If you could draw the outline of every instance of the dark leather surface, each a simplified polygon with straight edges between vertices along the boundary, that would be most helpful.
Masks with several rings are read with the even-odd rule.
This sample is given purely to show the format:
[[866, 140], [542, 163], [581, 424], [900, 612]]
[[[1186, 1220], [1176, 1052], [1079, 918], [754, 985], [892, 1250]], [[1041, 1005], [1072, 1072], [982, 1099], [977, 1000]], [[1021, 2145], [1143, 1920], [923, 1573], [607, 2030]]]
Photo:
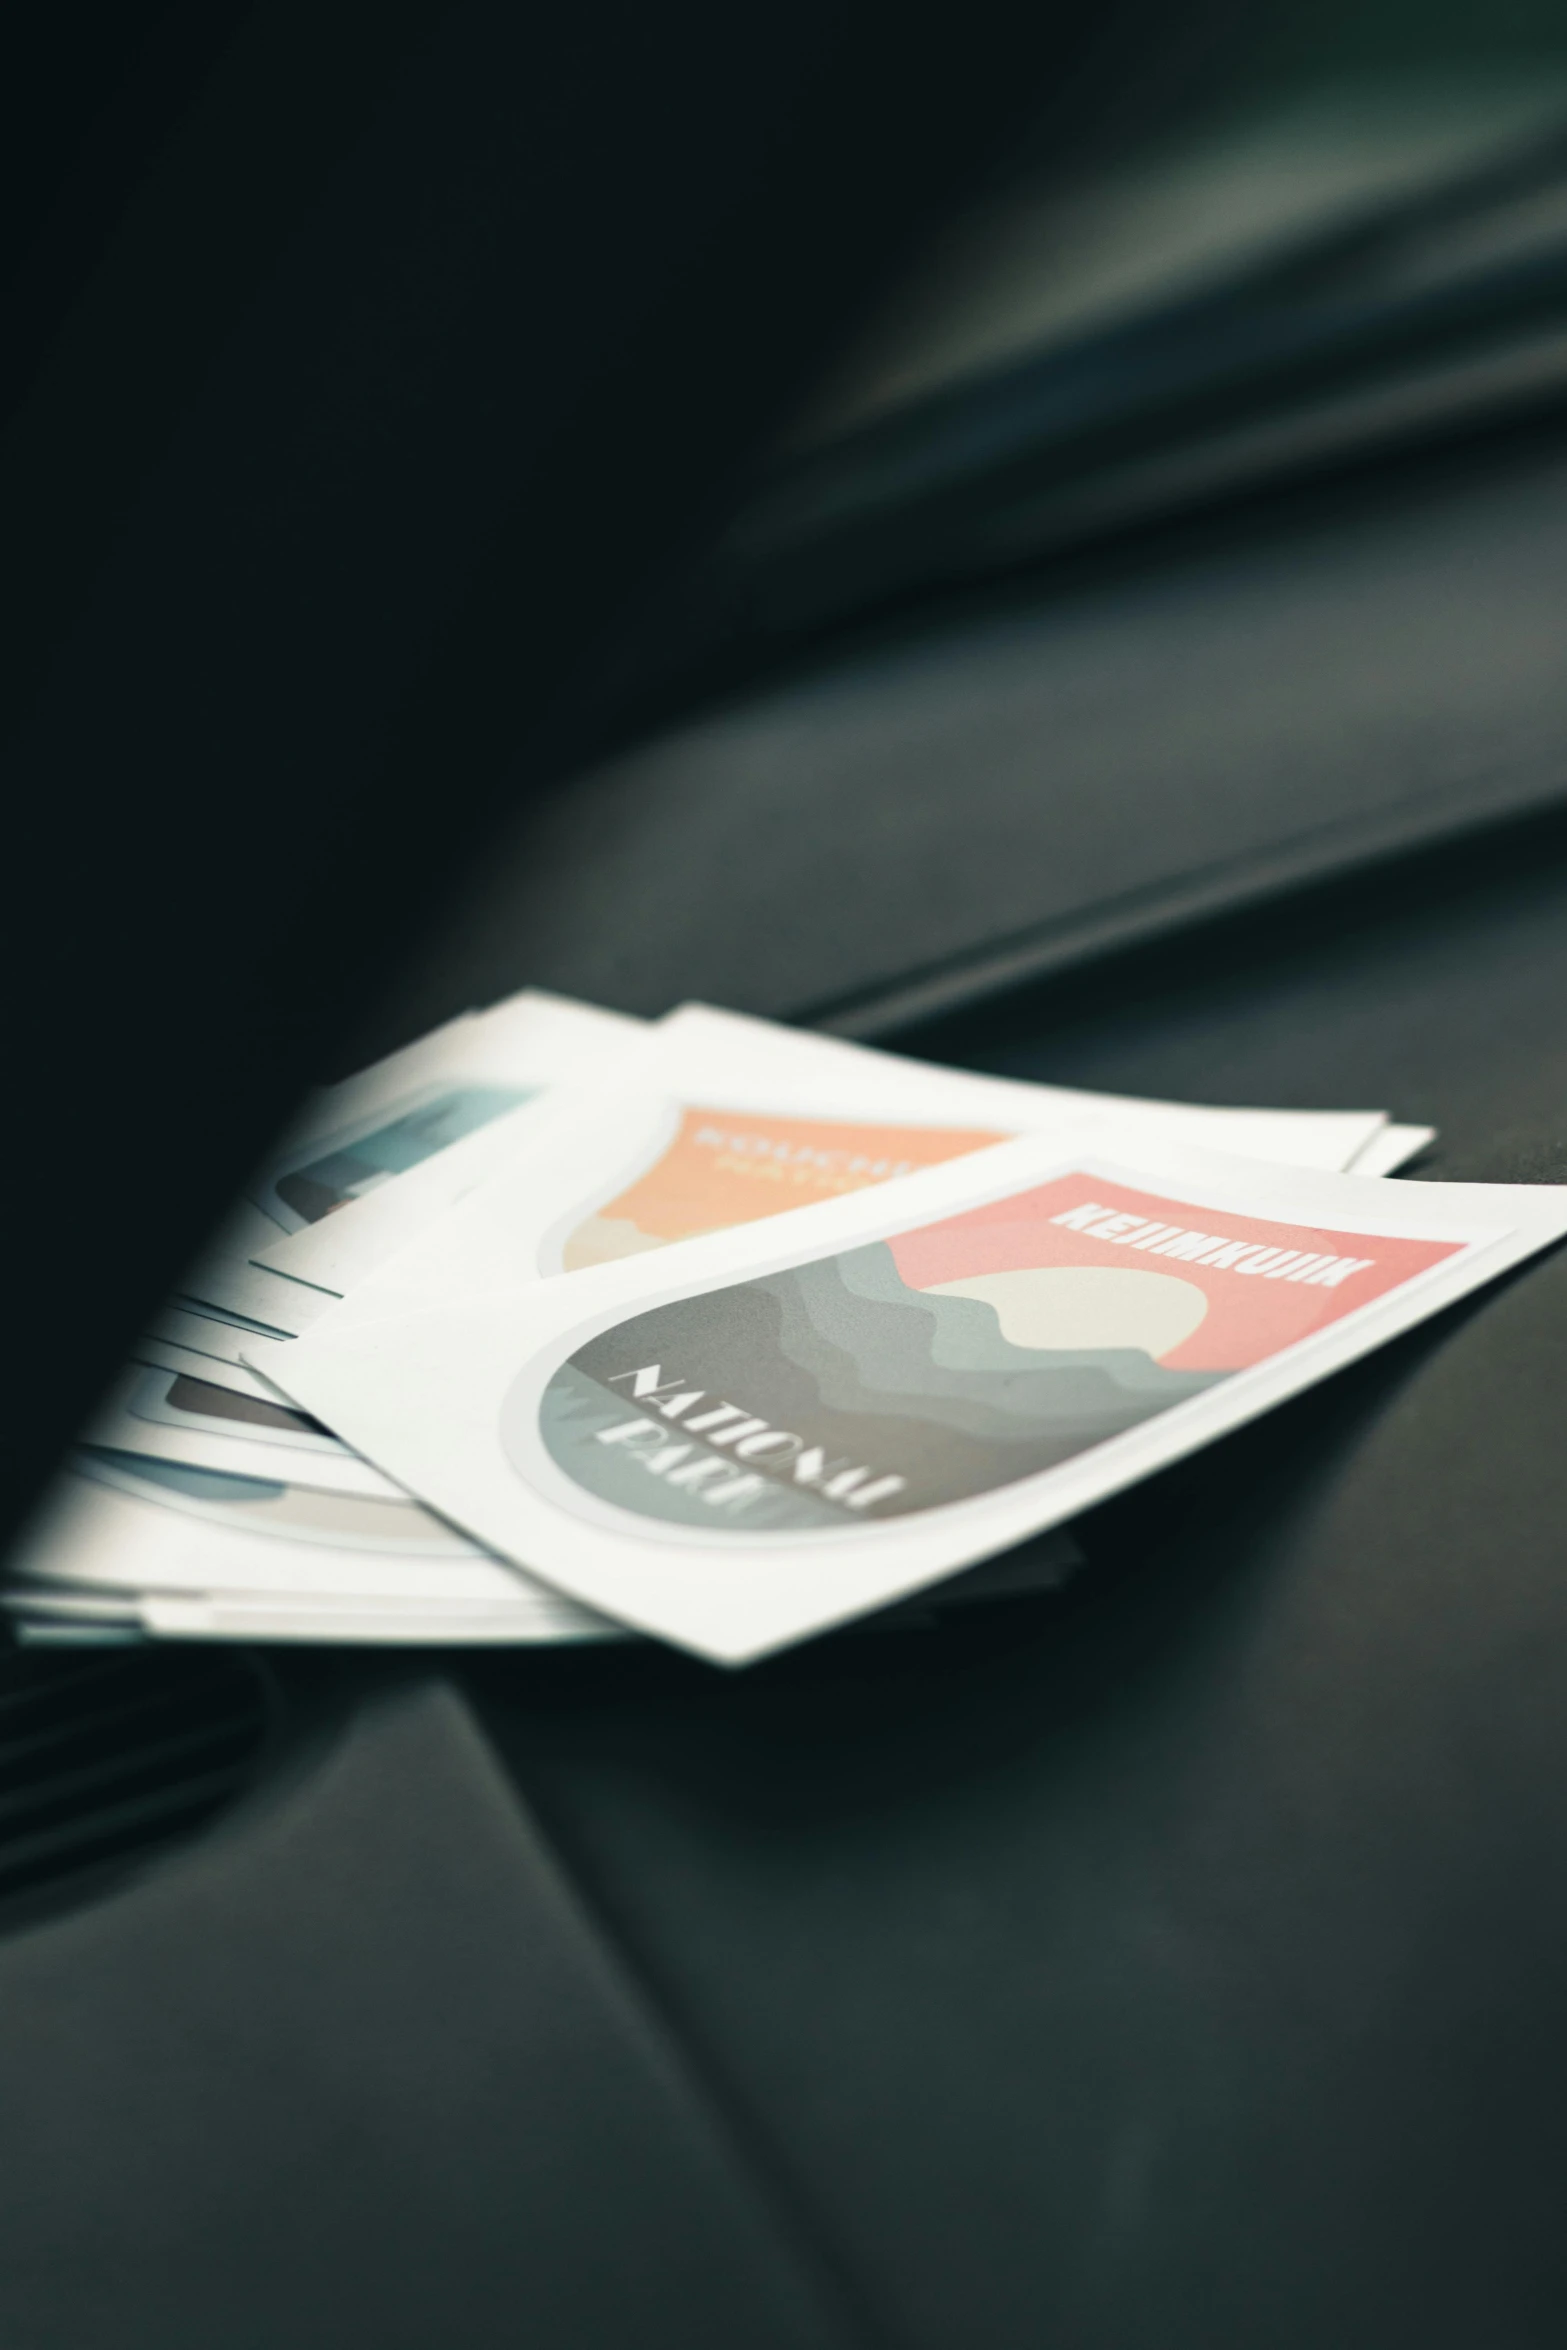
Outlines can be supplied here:
[[185, 1860], [107, 1903], [0, 1944], [0, 2337], [10, 2349], [298, 2350], [430, 2350], [435, 2343], [647, 2344], [662, 2350], [846, 2350], [855, 2339], [835, 2286], [767, 2191], [625, 1966], [599, 1937], [474, 1731], [460, 1696], [436, 1683], [373, 1690], [340, 1700], [338, 1732]]
[[[1090, 1569], [1066, 1593], [923, 1634], [866, 1634], [730, 1676], [660, 1652], [447, 1663], [427, 1687], [409, 1665], [363, 1664], [323, 1711], [340, 1726], [218, 1834], [111, 1900], [0, 1943], [0, 2337], [19, 2350], [408, 2343], [877, 2345], [879, 2350], [1221, 2350], [1548, 2345], [1560, 2336], [1567, 1887], [1567, 1449], [1561, 1443], [1567, 1255], [1557, 1254], [1086, 1523]], [[1218, 1100], [1371, 1101], [1442, 1124], [1441, 1173], [1535, 1179], [1567, 1176], [1567, 854], [1548, 820], [1402, 882], [1300, 897], [1275, 920], [1193, 930], [970, 1014], [971, 1056], [1065, 1081]], [[1555, 670], [1530, 636], [1506, 694], [1485, 698], [1489, 668], [1410, 669], [1380, 718], [1290, 704], [1325, 767], [1336, 741], [1364, 778], [1401, 723], [1437, 754], [1505, 739], [1518, 794], [1548, 808], [1560, 780]], [[1142, 797], [1109, 830], [1174, 840], [1148, 715]], [[778, 872], [780, 922], [815, 920], [810, 890]], [[949, 821], [971, 787], [955, 731], [945, 771]], [[1474, 613], [1453, 541], [1453, 648]], [[667, 914], [642, 890], [649, 970]], [[1257, 836], [1298, 812], [1281, 791]], [[1055, 872], [1042, 823], [1034, 877]], [[1180, 663], [1149, 672], [1175, 697]]]
[[[830, 1641], [734, 1676], [658, 1651], [457, 1662], [462, 1697], [365, 1662], [323, 1712], [347, 1723], [212, 1840], [111, 1901], [0, 1945], [0, 2097], [7, 2117], [0, 2333], [8, 2344], [424, 2343], [455, 2327], [473, 2341], [874, 2344], [906, 2350], [1224, 2350], [1553, 2344], [1561, 2334], [1567, 1957], [1567, 1447], [1567, 1254], [1557, 1254], [1084, 1523], [1090, 1569], [1066, 1593], [919, 1632]], [[1039, 1001], [996, 1062], [1069, 1080], [1222, 1099], [1381, 1100], [1444, 1125], [1436, 1173], [1526, 1180], [1567, 1176], [1567, 856], [1530, 843], [1487, 868], [1452, 866], [1417, 900], [1337, 910], [1333, 926], [1195, 942]]]
[[[1059, 1601], [923, 1640], [833, 1642], [731, 1680], [661, 1657], [485, 1667], [469, 1677], [521, 1785], [705, 2062], [772, 2146], [822, 2241], [858, 2280], [888, 2338], [916, 2350], [1088, 2350], [1552, 2343], [1561, 2337], [1567, 2035], [1559, 1987], [1567, 1952], [1567, 1462], [1560, 1403], [1567, 1363], [1567, 1255], [1558, 1254], [1086, 1524], [1093, 1570]], [[1007, 1064], [1079, 1082], [1224, 1098], [1378, 1099], [1443, 1121], [1443, 1173], [1567, 1176], [1567, 866], [1507, 876], [1216, 972], [1147, 971], [1143, 999], [1045, 1026]]]
[[919, 975], [955, 964], [993, 991], [1036, 968], [1070, 967], [1084, 952], [1567, 795], [1567, 459], [1549, 442], [1390, 485], [1326, 494], [1091, 580], [1018, 595], [1010, 609], [868, 651], [667, 735], [523, 818], [388, 1008], [388, 1038], [531, 978], [644, 1013], [690, 994], [789, 1019], [870, 997], [860, 1034], [923, 1009]]
[[[125, 1895], [0, 1945], [0, 2109], [6, 2113], [0, 2336], [21, 2350], [105, 2344], [492, 2341], [875, 2343], [905, 2350], [1153, 2350], [1551, 2344], [1561, 2334], [1567, 1939], [1567, 1446], [1567, 1255], [1558, 1254], [1086, 1522], [1090, 1570], [1064, 1594], [930, 1632], [842, 1639], [733, 1677], [663, 1653], [496, 1659], [456, 1667], [470, 1699], [398, 1697], [221, 1832]], [[1567, 1176], [1567, 852], [1549, 825], [1440, 866], [1421, 887], [1302, 898], [1289, 919], [1188, 935], [971, 1020], [973, 1057], [1070, 1082], [1218, 1100], [1375, 1101], [1443, 1126], [1435, 1172], [1528, 1180]], [[408, 1670], [367, 1663], [351, 1680], [366, 1692]]]
[[[401, 1698], [144, 1887], [0, 1947], [0, 2090], [7, 2119], [0, 2330], [8, 2344], [425, 2343], [455, 2326], [473, 2341], [874, 2343], [906, 2350], [1083, 2350], [1554, 2343], [1560, 2331], [1567, 2068], [1567, 1714], [1567, 1450], [1560, 1441], [1567, 1256], [1558, 1254], [1087, 1522], [1090, 1569], [1066, 1594], [932, 1632], [837, 1640], [736, 1676], [661, 1653], [491, 1660], [458, 1667], [474, 1712], [447, 1695]], [[1443, 1122], [1442, 1172], [1530, 1179], [1567, 1173], [1567, 865], [1533, 848], [1509, 865], [1452, 871], [1419, 902], [1338, 913], [1333, 933], [1221, 940], [1041, 1001], [998, 1060], [1068, 1080], [1221, 1098], [1376, 1099]]]
[[[1567, 1257], [1558, 1254], [1090, 1522], [1091, 1568], [1068, 1593], [922, 1634], [865, 1635], [728, 1677], [663, 1653], [349, 1666], [335, 1692], [290, 1669], [308, 1727], [277, 1776], [213, 1835], [101, 1901], [0, 1942], [0, 2339], [8, 2350], [419, 2350], [445, 2340], [557, 2350], [1320, 2350], [1533, 2350], [1561, 2336], [1567, 2089], [1567, 1574]], [[755, 133], [660, 49], [676, 122], [642, 75], [602, 139], [631, 189], [647, 155], [693, 166], [663, 214], [607, 198], [543, 312], [512, 301], [518, 251], [558, 250], [561, 223], [529, 201], [532, 17], [404, 12], [373, 57], [352, 10], [333, 15], [330, 65], [298, 10], [257, 14], [257, 78], [214, 95], [163, 180], [109, 252], [11, 460], [40, 677], [21, 911], [13, 927], [12, 1088], [29, 1116], [12, 1272], [37, 1430], [64, 1427], [90, 1299], [105, 1360], [331, 1026], [463, 827], [560, 765], [561, 683], [718, 478], [761, 428], [782, 359], [827, 322], [808, 287], [851, 189], [878, 191], [876, 119], [922, 150], [916, 112], [868, 104], [812, 150], [815, 244], [787, 187], [737, 263], [730, 247], [624, 365], [640, 439], [597, 436], [617, 408], [575, 290], [643, 286]], [[1537, 449], [1508, 466], [1306, 512], [851, 665], [641, 752], [531, 824], [384, 1016], [395, 1030], [533, 978], [647, 1009], [691, 991], [781, 1012], [887, 993], [945, 962], [1063, 968], [1095, 940], [1093, 974], [997, 1011], [1008, 1065], [1071, 1081], [1216, 1099], [1379, 1102], [1440, 1121], [1454, 1174], [1563, 1175], [1567, 889], [1550, 826], [1420, 898], [1301, 900], [1293, 922], [1110, 967], [1105, 942], [1456, 827], [1557, 804], [1564, 784], [1562, 466]], [[598, 71], [600, 20], [563, 18], [572, 72]], [[896, 191], [839, 290], [892, 238]], [[340, 149], [312, 106], [352, 108]], [[945, 110], [949, 52], [919, 84]]]

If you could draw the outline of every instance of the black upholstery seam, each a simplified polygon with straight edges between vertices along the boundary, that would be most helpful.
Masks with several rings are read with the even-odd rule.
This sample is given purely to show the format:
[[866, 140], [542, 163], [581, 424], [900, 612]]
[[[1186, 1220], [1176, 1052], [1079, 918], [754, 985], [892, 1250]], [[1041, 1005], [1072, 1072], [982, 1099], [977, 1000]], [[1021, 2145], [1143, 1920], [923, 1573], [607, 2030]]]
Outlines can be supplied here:
[[481, 1697], [455, 1677], [446, 1683], [507, 1785], [558, 1876], [561, 1895], [572, 1903], [582, 1927], [598, 1946], [606, 1972], [618, 1981], [622, 1995], [639, 2017], [693, 2106], [749, 2182], [785, 2253], [805, 2275], [826, 2313], [836, 2322], [845, 2350], [899, 2350], [869, 2307], [860, 2286], [830, 2245], [743, 2099], [736, 2094], [639, 1951], [627, 1921], [617, 1918], [581, 1854], [569, 1851], [554, 1819], [546, 1819], [535, 1790], [523, 1782], [516, 1757], [495, 1736]]
[[1371, 818], [1342, 820], [1301, 833], [1266, 849], [1215, 862], [1135, 889], [870, 987], [802, 1008], [793, 1015], [796, 1023], [854, 1040], [879, 1041], [976, 1011], [1006, 993], [1038, 985], [1162, 943], [1177, 933], [1272, 908], [1346, 881], [1365, 879], [1408, 857], [1438, 857], [1547, 825], [1567, 814], [1567, 779], [1555, 774], [1547, 784], [1533, 779], [1512, 789], [1414, 795]]

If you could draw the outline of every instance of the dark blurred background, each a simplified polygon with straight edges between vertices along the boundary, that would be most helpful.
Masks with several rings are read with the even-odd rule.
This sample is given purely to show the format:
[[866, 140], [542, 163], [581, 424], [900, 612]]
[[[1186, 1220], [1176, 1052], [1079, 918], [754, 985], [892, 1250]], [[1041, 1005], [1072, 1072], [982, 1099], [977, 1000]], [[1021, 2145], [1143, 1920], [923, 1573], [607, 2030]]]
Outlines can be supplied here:
[[[688, 993], [909, 1042], [1058, 970], [1196, 910], [1299, 888], [1544, 806], [1562, 714], [1559, 418], [1567, 379], [1567, 28], [1545, 5], [1240, 10], [1227, 0], [910, 19], [872, 5], [735, 21], [704, 7], [605, 16], [229, 4], [15, 13], [4, 30], [6, 347], [0, 501], [17, 592], [5, 666], [9, 777], [27, 848], [8, 928], [13, 1084], [54, 1139], [47, 1196], [18, 1173], [10, 1214], [37, 1234], [34, 1321], [103, 1316], [25, 1402], [26, 1483], [301, 1087], [531, 980], [650, 1013]], [[130, 970], [147, 1003], [179, 1004], [180, 1056], [109, 1011]], [[128, 1247], [96, 1213], [95, 1136], [119, 1136]]]
[[691, 992], [866, 1034], [957, 1043], [948, 1015], [968, 1003], [984, 1024], [1027, 981], [1210, 906], [1270, 895], [1550, 804], [1559, 781], [1563, 396], [1567, 393], [1567, 19], [1547, 5], [1197, 12], [1085, 118], [1054, 91], [863, 317], [794, 422], [758, 459], [731, 519], [624, 648], [602, 720], [620, 752], [492, 846], [492, 866], [386, 997], [366, 1040], [385, 1044], [436, 1011], [533, 975], [647, 1013]]
[[[22, 1509], [135, 1328], [303, 1087], [529, 981], [653, 1014], [689, 993], [1026, 1076], [1194, 1100], [1383, 1105], [1442, 1131], [1416, 1175], [1567, 1181], [1567, 23], [1549, 9], [969, 1], [936, 17], [863, 0], [542, 10], [472, 1], [11, 11], [0, 30], [6, 340], [0, 527], [16, 590], [5, 655], [4, 1200], [13, 1376], [0, 1503]], [[1088, 1566], [1062, 1593], [815, 1645], [736, 1677], [657, 1648], [525, 1657], [8, 1656], [1, 1688], [0, 2042], [0, 2326], [7, 2348], [582, 2350], [1257, 2350], [1554, 2350], [1562, 2335], [1567, 1878], [1561, 1252], [1077, 1525]]]

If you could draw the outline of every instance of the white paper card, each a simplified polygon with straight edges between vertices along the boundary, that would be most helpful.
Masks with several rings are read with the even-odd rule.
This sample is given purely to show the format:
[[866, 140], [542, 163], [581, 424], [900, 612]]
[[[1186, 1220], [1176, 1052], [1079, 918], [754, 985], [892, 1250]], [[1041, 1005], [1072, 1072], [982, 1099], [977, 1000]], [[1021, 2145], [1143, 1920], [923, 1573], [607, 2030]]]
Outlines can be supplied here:
[[1388, 1185], [1143, 1142], [1135, 1158], [1087, 1126], [1016, 1142], [793, 1214], [543, 1282], [497, 1282], [484, 1220], [458, 1212], [475, 1253], [440, 1299], [377, 1318], [355, 1300], [288, 1351], [283, 1383], [309, 1410], [433, 1506], [586, 1604], [719, 1660], [741, 1662], [912, 1591], [1070, 1517], [1320, 1379], [1567, 1232], [1567, 1191], [1556, 1187]]
[[237, 1475], [296, 1483], [330, 1492], [406, 1501], [399, 1488], [279, 1396], [249, 1396], [181, 1371], [133, 1363], [124, 1370], [82, 1434], [85, 1444]]
[[252, 1368], [265, 1375], [292, 1342], [291, 1337], [261, 1332], [257, 1327], [213, 1309], [204, 1312], [176, 1301], [159, 1309], [145, 1335], [242, 1368]]
[[[569, 1618], [541, 1613], [537, 1587], [519, 1602], [503, 1608], [481, 1602], [324, 1599], [297, 1601], [235, 1591], [145, 1595], [136, 1602], [136, 1622], [149, 1633], [166, 1638], [269, 1640], [318, 1643], [483, 1645], [635, 1640], [642, 1637], [615, 1620], [574, 1609]], [[913, 1629], [990, 1599], [1028, 1597], [1061, 1586], [1082, 1564], [1082, 1554], [1067, 1529], [1021, 1551], [959, 1574], [932, 1595], [930, 1608], [895, 1607], [864, 1620], [864, 1629]]]
[[[144, 1461], [83, 1456], [13, 1559], [4, 1601], [13, 1614], [108, 1619], [166, 1637], [541, 1644], [640, 1637], [620, 1623], [582, 1610], [548, 1587], [485, 1554], [416, 1505], [355, 1511], [312, 1491], [260, 1488], [251, 1480], [222, 1476], [187, 1477]], [[934, 1598], [951, 1607], [1036, 1595], [1064, 1584], [1084, 1563], [1070, 1530], [1061, 1529], [1014, 1553], [953, 1578]], [[253, 1589], [244, 1578], [258, 1572], [265, 1582]]]
[[1369, 1140], [1356, 1155], [1347, 1171], [1365, 1177], [1387, 1177], [1415, 1158], [1436, 1139], [1436, 1128], [1396, 1124], [1390, 1122]]
[[623, 1640], [629, 1636], [621, 1626], [583, 1611], [546, 1613], [535, 1601], [504, 1609], [452, 1605], [409, 1607], [380, 1603], [364, 1608], [331, 1602], [289, 1605], [238, 1595], [195, 1597], [155, 1594], [139, 1603], [138, 1620], [148, 1633], [160, 1638], [364, 1645], [552, 1646]]
[[[562, 1102], [550, 1123], [525, 1127], [526, 1112], [475, 1138], [477, 1181], [457, 1214], [486, 1201], [496, 1277], [578, 1269], [855, 1190], [975, 1151], [1016, 1134], [1093, 1118], [1133, 1136], [1152, 1133], [1297, 1163], [1338, 1168], [1348, 1164], [1387, 1126], [1384, 1113], [1212, 1109], [1093, 1095], [939, 1067], [697, 1005], [674, 1012], [619, 1062], [614, 1091]], [[266, 1262], [353, 1295], [379, 1264], [403, 1275], [414, 1225], [439, 1229], [435, 1217], [377, 1221], [399, 1207], [402, 1184], [264, 1252]]]
[[265, 1378], [241, 1365], [233, 1364], [145, 1332], [135, 1343], [131, 1359], [135, 1362], [179, 1373], [228, 1388], [236, 1394], [282, 1402], [288, 1401]]
[[223, 1234], [185, 1278], [183, 1293], [293, 1332], [300, 1299], [251, 1261], [284, 1232], [307, 1234], [349, 1206], [432, 1164], [454, 1146], [557, 1085], [591, 1083], [644, 1029], [638, 1020], [527, 990], [499, 1006], [455, 1020], [355, 1077], [313, 1095], [301, 1117], [257, 1172]]
[[582, 1611], [551, 1589], [523, 1576], [414, 1504], [343, 1495], [188, 1469], [176, 1464], [83, 1455], [60, 1481], [6, 1562], [12, 1587], [68, 1593], [239, 1593], [281, 1601], [457, 1606], [520, 1610], [534, 1630], [556, 1623], [574, 1634]]
[[250, 1269], [255, 1283], [270, 1283], [269, 1306], [295, 1336], [310, 1328], [336, 1297], [347, 1294], [496, 1173], [510, 1164], [528, 1162], [556, 1125], [615, 1099], [612, 1093], [559, 1087], [488, 1125], [391, 1183], [347, 1205], [315, 1226], [290, 1235], [263, 1251]]

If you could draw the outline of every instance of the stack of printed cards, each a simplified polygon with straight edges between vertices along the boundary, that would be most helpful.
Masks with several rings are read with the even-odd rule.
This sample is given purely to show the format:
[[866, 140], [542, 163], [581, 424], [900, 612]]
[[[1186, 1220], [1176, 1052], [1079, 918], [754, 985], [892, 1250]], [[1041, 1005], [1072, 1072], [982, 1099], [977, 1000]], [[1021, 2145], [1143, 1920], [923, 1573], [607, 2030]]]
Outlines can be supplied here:
[[929, 1624], [943, 1608], [1058, 1584], [1081, 1561], [1069, 1521], [1088, 1506], [1307, 1386], [1567, 1232], [1567, 1191], [1381, 1183], [1431, 1137], [1380, 1112], [1211, 1108], [1103, 1096], [940, 1068], [693, 1005], [652, 1025], [530, 993], [456, 1022], [311, 1103], [106, 1395], [66, 1473], [10, 1562], [3, 1601], [24, 1638], [87, 1640], [158, 1636], [542, 1644], [652, 1635], [733, 1664], [854, 1619]]

